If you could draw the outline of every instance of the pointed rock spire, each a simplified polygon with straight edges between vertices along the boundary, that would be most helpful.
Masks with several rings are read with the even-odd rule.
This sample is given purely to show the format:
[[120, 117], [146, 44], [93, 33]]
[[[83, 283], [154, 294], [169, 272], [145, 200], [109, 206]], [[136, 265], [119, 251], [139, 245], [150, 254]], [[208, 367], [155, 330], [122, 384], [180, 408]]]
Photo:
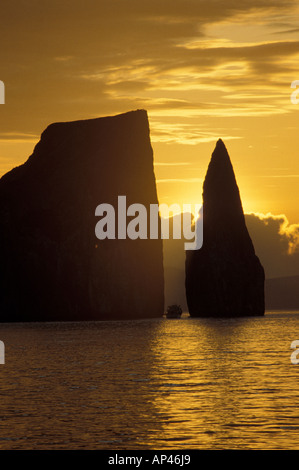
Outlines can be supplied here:
[[200, 250], [186, 252], [186, 294], [189, 311], [192, 316], [233, 316], [264, 315], [264, 270], [257, 257], [249, 234], [246, 225], [240, 195], [231, 161], [223, 141], [219, 138], [211, 158], [203, 186], [203, 246]]

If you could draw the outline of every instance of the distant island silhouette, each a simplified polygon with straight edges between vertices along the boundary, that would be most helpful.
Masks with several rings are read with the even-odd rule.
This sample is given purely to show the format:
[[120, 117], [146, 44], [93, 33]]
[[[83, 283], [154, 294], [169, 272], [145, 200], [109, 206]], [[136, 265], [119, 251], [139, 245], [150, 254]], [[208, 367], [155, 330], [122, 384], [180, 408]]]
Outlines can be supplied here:
[[290, 276], [275, 278], [266, 279], [265, 284], [265, 290], [266, 308], [270, 310], [279, 310], [283, 309], [290, 310], [299, 310], [299, 275], [295, 276]]
[[40, 141], [27, 161], [2, 177], [0, 183], [0, 321], [51, 321], [121, 319], [159, 317], [164, 313], [164, 290], [162, 240], [98, 240], [95, 235], [95, 209], [99, 203], [108, 203], [116, 207], [118, 195], [126, 195], [128, 204], [139, 202], [148, 208], [150, 204], [158, 204], [153, 164], [153, 153], [150, 140], [148, 118], [145, 110], [138, 110], [115, 116], [71, 122], [54, 123], [43, 132]]
[[186, 251], [186, 297], [190, 315], [197, 317], [224, 317], [257, 316], [263, 315], [265, 310], [264, 291], [264, 270], [255, 252], [254, 247], [246, 226], [241, 200], [232, 165], [227, 151], [223, 141], [219, 138], [209, 164], [203, 186], [203, 246], [200, 251]]

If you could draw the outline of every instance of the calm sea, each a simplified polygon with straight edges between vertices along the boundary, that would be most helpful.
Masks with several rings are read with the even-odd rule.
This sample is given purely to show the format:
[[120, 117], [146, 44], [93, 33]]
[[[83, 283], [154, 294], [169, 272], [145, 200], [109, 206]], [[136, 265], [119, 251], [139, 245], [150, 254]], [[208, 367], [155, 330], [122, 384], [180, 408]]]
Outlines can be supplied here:
[[299, 312], [269, 312], [262, 318], [224, 319], [163, 319], [115, 322], [0, 324], [0, 338], [5, 344], [5, 365], [0, 365], [0, 449], [164, 449], [299, 449], [299, 366], [291, 363], [291, 341], [299, 339]]

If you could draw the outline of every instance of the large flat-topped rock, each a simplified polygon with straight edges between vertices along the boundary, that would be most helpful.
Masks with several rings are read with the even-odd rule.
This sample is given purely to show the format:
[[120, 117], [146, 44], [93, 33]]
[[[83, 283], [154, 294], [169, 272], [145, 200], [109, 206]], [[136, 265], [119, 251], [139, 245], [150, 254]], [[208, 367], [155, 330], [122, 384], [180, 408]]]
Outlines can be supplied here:
[[107, 203], [117, 207], [118, 196], [126, 196], [127, 204], [140, 203], [147, 207], [158, 203], [153, 165], [153, 153], [150, 141], [149, 125], [146, 111], [139, 110], [116, 116], [80, 121], [51, 124], [43, 133], [30, 158], [24, 164], [1, 177], [0, 185], [0, 321], [87, 320], [141, 318], [161, 316], [163, 312], [163, 260], [161, 240], [97, 240], [95, 233], [96, 222], [95, 209], [99, 204]]

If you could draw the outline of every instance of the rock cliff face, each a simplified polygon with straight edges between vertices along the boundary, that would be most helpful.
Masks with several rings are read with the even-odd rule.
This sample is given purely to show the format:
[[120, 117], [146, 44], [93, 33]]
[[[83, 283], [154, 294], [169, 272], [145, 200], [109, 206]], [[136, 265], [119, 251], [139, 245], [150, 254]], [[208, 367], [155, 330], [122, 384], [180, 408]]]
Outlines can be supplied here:
[[163, 314], [164, 294], [162, 240], [97, 240], [94, 228], [99, 218], [95, 216], [95, 208], [102, 203], [112, 204], [117, 213], [118, 196], [127, 196], [127, 206], [133, 203], [140, 203], [147, 207], [158, 203], [153, 165], [153, 154], [150, 142], [148, 121], [146, 111], [140, 110], [116, 116], [80, 121], [51, 124], [43, 133], [33, 153], [25, 163], [3, 176], [0, 181], [0, 321], [99, 320], [157, 317]]
[[197, 251], [186, 252], [186, 295], [190, 316], [209, 317], [223, 317], [260, 316], [264, 314], [264, 270], [255, 253], [253, 245], [247, 229], [238, 188], [231, 162], [224, 143], [219, 140], [213, 153], [206, 175], [203, 188], [203, 247]]

